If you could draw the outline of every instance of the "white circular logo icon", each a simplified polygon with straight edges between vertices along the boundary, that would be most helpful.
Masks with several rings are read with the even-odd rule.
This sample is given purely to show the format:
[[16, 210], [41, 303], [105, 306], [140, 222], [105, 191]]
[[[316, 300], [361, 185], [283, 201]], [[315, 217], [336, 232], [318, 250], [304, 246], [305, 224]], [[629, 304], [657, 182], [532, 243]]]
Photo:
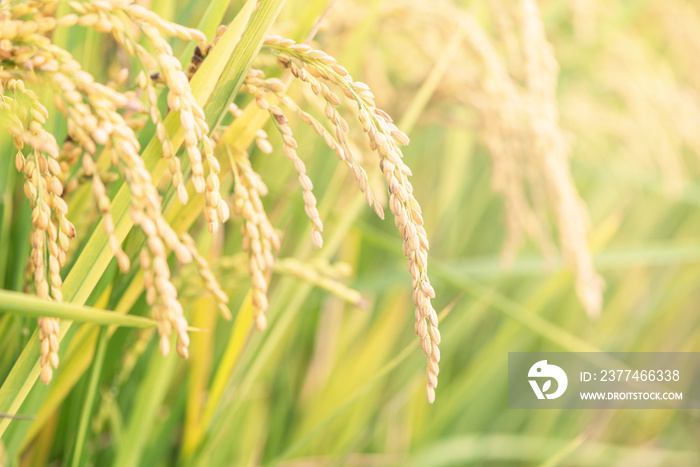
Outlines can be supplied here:
[[[568, 383], [568, 379], [566, 374], [560, 367], [547, 363], [547, 360], [542, 360], [535, 363], [530, 369], [527, 377], [536, 379], [528, 379], [529, 382], [538, 399], [555, 399], [561, 396], [566, 390]], [[551, 389], [552, 383], [553, 378], [557, 383], [556, 391], [552, 393], [547, 392]], [[538, 380], [543, 380], [541, 387]]]

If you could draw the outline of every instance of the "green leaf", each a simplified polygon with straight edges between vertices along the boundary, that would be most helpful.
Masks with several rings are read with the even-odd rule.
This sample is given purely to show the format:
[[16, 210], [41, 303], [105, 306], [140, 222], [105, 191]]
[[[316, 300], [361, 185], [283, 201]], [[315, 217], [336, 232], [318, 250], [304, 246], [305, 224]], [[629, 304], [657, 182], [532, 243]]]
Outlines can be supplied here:
[[87, 390], [81, 413], [80, 421], [77, 435], [73, 450], [71, 466], [76, 467], [83, 465], [85, 457], [84, 448], [90, 422], [92, 418], [93, 407], [98, 389], [99, 379], [104, 361], [109, 336], [106, 329], [101, 329], [94, 357]]
[[47, 317], [103, 325], [111, 325], [140, 328], [157, 326], [157, 321], [144, 317], [117, 313], [71, 303], [47, 301], [31, 295], [4, 290], [0, 290], [0, 311], [12, 313], [34, 318]]

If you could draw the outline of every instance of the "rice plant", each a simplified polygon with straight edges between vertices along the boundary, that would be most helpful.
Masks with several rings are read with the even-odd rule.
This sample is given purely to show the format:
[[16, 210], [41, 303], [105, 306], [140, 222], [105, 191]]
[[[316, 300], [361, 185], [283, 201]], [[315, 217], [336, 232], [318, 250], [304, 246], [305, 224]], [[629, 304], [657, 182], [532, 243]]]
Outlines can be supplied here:
[[0, 372], [0, 465], [692, 465], [698, 462], [695, 414], [669, 411], [508, 411], [506, 369], [507, 351], [693, 351], [697, 348], [695, 189], [698, 111], [694, 25], [700, 24], [699, 8], [684, 0], [637, 2], [469, 1], [250, 1], [174, 2], [169, 0], [1, 1], [0, 10]]

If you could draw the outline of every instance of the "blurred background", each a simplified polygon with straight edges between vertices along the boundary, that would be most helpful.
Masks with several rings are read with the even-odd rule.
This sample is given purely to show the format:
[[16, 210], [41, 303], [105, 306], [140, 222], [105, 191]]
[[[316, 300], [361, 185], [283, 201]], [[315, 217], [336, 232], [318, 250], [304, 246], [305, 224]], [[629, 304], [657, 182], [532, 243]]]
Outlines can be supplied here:
[[[686, 0], [570, 1], [289, 1], [270, 32], [303, 42], [323, 15], [311, 45], [333, 55], [355, 78], [370, 85], [378, 103], [412, 139], [404, 151], [431, 244], [429, 266], [442, 333], [440, 382], [433, 406], [425, 400], [425, 360], [414, 333], [411, 281], [393, 220], [380, 221], [366, 205], [350, 173], [307, 125], [290, 119], [325, 222], [325, 247], [315, 251], [293, 165], [282, 159], [280, 137], [266, 125], [275, 152], [269, 155], [251, 147], [251, 161], [270, 189], [264, 200], [272, 224], [283, 231], [282, 268], [272, 277], [268, 328], [263, 334], [243, 325], [249, 282], [240, 254], [239, 224], [235, 218], [220, 235], [197, 241], [231, 299], [232, 323], [215, 316], [215, 303], [185, 271], [175, 278], [193, 325], [210, 331], [193, 334], [190, 360], [161, 356], [152, 330], [117, 329], [108, 342], [86, 448], [90, 465], [416, 465], [700, 465], [700, 420], [694, 411], [650, 410], [603, 411], [513, 410], [507, 409], [507, 357], [512, 351], [700, 351], [700, 241], [698, 157], [700, 145], [700, 4]], [[21, 411], [39, 416], [35, 422], [13, 422], [2, 438], [6, 464], [14, 459], [24, 465], [60, 465], [72, 450], [98, 330], [83, 324], [64, 350], [55, 383], [34, 387]], [[123, 65], [110, 39], [76, 27], [64, 45], [100, 81], [110, 80]], [[0, 345], [0, 378], [5, 378], [33, 328], [31, 320], [5, 314], [0, 320], [5, 337]], [[165, 18], [194, 28], [206, 4], [155, 0], [149, 6]], [[350, 104], [346, 106], [354, 150], [380, 195], [386, 192]], [[300, 277], [305, 270], [324, 271], [363, 295], [325, 290]], [[296, 83], [289, 94], [313, 113], [323, 116], [322, 105]], [[115, 276], [112, 294], [96, 306], [115, 309], [125, 280]], [[263, 51], [256, 65], [279, 77], [270, 54]], [[4, 274], [4, 288], [21, 290], [23, 276]], [[4, 264], [23, 268], [22, 258], [4, 250]], [[149, 314], [142, 296], [131, 313]], [[224, 21], [229, 22], [242, 3], [233, 1]], [[241, 108], [251, 99], [243, 96], [237, 102]]]

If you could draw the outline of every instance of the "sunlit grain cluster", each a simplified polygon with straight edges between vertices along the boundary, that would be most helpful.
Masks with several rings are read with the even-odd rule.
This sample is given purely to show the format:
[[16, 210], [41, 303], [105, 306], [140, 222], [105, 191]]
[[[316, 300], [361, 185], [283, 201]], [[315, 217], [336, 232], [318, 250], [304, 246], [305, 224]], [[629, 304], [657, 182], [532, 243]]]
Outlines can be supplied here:
[[[135, 112], [148, 112], [157, 129], [165, 157], [169, 158], [173, 183], [181, 201], [187, 202], [179, 160], [174, 155], [157, 104], [157, 96], [150, 75], [158, 72], [166, 83], [168, 105], [173, 112], [179, 110], [195, 191], [207, 194], [205, 214], [210, 230], [215, 231], [219, 221], [228, 218], [228, 209], [218, 193], [218, 163], [214, 157], [203, 112], [190, 92], [187, 76], [163, 35], [204, 42], [201, 32], [164, 21], [153, 13], [131, 2], [71, 3], [72, 13], [57, 20], [53, 17], [55, 3], [20, 4], [5, 9], [2, 14], [0, 79], [4, 90], [22, 91], [24, 98], [14, 105], [6, 105], [10, 128], [20, 152], [25, 144], [32, 149], [29, 159], [18, 151], [17, 168], [24, 171], [28, 180], [27, 196], [34, 207], [33, 223], [37, 231], [32, 235], [34, 282], [38, 296], [61, 301], [59, 265], [64, 262], [68, 239], [77, 233], [66, 217], [68, 204], [61, 196], [64, 187], [74, 185], [79, 177], [91, 180], [93, 198], [102, 217], [102, 226], [121, 271], [129, 270], [130, 261], [114, 231], [115, 227], [110, 212], [111, 203], [102, 178], [113, 169], [124, 178], [131, 191], [131, 220], [146, 233], [147, 242], [140, 254], [140, 265], [144, 268], [147, 300], [160, 324], [161, 351], [167, 355], [170, 345], [169, 336], [174, 328], [178, 336], [177, 352], [186, 357], [188, 348], [187, 324], [171, 280], [167, 257], [170, 249], [183, 264], [192, 261], [192, 254], [162, 215], [161, 196], [140, 156], [140, 147], [133, 123], [124, 117]], [[76, 24], [111, 34], [115, 41], [137, 60], [143, 70], [136, 80], [146, 98], [144, 103], [134, 92], [120, 92], [114, 87], [98, 83], [66, 51], [51, 43], [48, 33], [58, 27], [70, 27]], [[65, 120], [67, 128], [66, 142], [60, 151], [53, 135], [43, 131], [41, 124], [49, 115], [31, 92], [24, 92], [25, 84], [51, 87], [53, 94], [53, 104]], [[42, 355], [42, 381], [48, 382], [57, 363], [58, 324], [56, 319], [43, 319], [41, 323]], [[133, 38], [143, 34], [156, 53], [149, 52]], [[203, 159], [210, 167], [208, 179], [204, 178]], [[124, 82], [129, 71], [124, 70], [117, 81]], [[48, 269], [43, 265], [47, 251], [49, 255]]]
[[[137, 3], [114, 0], [91, 2], [69, 2], [70, 13], [55, 20], [55, 3], [22, 4], [3, 9], [1, 82], [4, 97], [3, 113], [17, 150], [16, 167], [26, 175], [26, 193], [32, 206], [32, 248], [30, 268], [36, 293], [42, 298], [62, 301], [60, 267], [65, 264], [70, 239], [80, 234], [68, 220], [68, 203], [63, 199], [88, 184], [115, 262], [123, 273], [129, 272], [133, 256], [143, 274], [144, 298], [158, 324], [160, 353], [167, 355], [172, 348], [171, 335], [175, 333], [177, 353], [188, 358], [190, 341], [185, 308], [175, 286], [169, 258], [171, 252], [180, 264], [194, 263], [206, 289], [215, 297], [224, 316], [231, 318], [227, 296], [189, 234], [180, 235], [164, 216], [164, 194], [141, 157], [140, 135], [149, 119], [168, 169], [174, 197], [182, 204], [190, 202], [190, 191], [204, 196], [203, 218], [211, 235], [233, 214], [242, 221], [241, 242], [248, 259], [254, 320], [259, 330], [267, 328], [268, 293], [276, 257], [281, 247], [280, 234], [267, 215], [261, 198], [267, 194], [264, 177], [253, 169], [248, 151], [229, 147], [225, 138], [219, 139], [193, 94], [189, 83], [228, 28], [220, 26], [210, 44], [200, 31], [169, 22]], [[289, 120], [293, 116], [313, 129], [349, 169], [369, 205], [382, 220], [385, 212], [370, 188], [369, 177], [349, 148], [351, 126], [343, 115], [341, 93], [357, 108], [356, 116], [370, 148], [379, 155], [379, 167], [389, 190], [389, 206], [403, 241], [403, 249], [413, 281], [416, 332], [428, 360], [427, 398], [434, 401], [440, 355], [437, 314], [430, 302], [436, 296], [427, 274], [428, 242], [420, 207], [408, 178], [412, 174], [399, 147], [410, 142], [385, 112], [377, 107], [368, 85], [352, 79], [347, 70], [326, 53], [278, 36], [266, 37], [263, 47], [273, 53], [279, 66], [272, 73], [286, 72], [283, 78], [266, 77], [265, 70], [250, 69], [241, 90], [251, 95], [256, 106], [268, 114], [272, 126], [282, 140], [281, 152], [295, 168], [305, 211], [311, 223], [311, 243], [321, 249], [323, 226], [312, 182]], [[132, 61], [133, 66], [124, 68], [106, 85], [98, 82], [67, 52], [50, 41], [52, 30], [78, 26], [110, 36]], [[110, 186], [123, 180], [130, 189], [130, 219], [146, 236], [138, 252], [126, 253], [113, 218]], [[321, 273], [287, 260], [279, 271], [307, 280], [357, 305], [365, 304], [358, 294]], [[41, 318], [42, 381], [49, 382], [58, 363], [59, 323], [55, 318]], [[27, 85], [51, 88], [54, 108], [67, 123], [62, 145], [43, 127], [49, 112]], [[322, 124], [285, 93], [294, 78], [323, 102], [326, 121]], [[169, 37], [197, 42], [187, 68], [174, 56]], [[221, 144], [223, 161], [233, 178], [231, 209], [221, 185], [222, 163], [215, 155], [215, 144]], [[255, 131], [255, 144], [264, 154], [275, 151], [265, 131], [260, 128]], [[167, 126], [162, 101], [167, 102], [166, 112], [177, 114], [178, 127]], [[233, 103], [228, 110], [235, 119], [243, 112]], [[183, 150], [174, 142], [177, 131], [182, 134]]]

